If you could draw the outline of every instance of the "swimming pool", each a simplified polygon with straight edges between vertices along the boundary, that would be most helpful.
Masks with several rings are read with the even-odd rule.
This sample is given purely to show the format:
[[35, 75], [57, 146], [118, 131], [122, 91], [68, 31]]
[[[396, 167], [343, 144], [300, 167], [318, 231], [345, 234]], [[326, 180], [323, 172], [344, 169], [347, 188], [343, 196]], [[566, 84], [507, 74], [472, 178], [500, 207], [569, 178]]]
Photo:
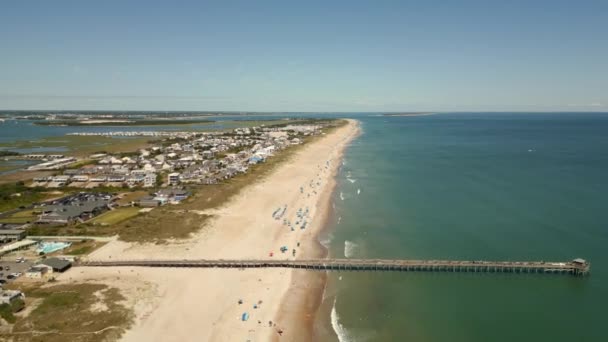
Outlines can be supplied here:
[[68, 247], [72, 244], [68, 242], [40, 242], [36, 250], [37, 253], [43, 252], [44, 254], [48, 254]]

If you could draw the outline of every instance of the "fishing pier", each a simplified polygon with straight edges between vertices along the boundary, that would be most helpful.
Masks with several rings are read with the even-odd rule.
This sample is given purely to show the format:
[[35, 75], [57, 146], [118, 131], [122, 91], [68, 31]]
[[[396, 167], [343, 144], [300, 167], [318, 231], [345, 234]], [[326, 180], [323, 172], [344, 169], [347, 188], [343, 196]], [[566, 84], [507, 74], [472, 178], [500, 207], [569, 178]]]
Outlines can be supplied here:
[[327, 271], [383, 271], [406, 272], [443, 272], [466, 273], [494, 273], [567, 274], [577, 276], [589, 275], [590, 263], [582, 259], [577, 259], [567, 262], [521, 261], [461, 261], [439, 260], [394, 260], [372, 259], [314, 259], [312, 260], [127, 260], [105, 261], [86, 261], [77, 263], [76, 266], [97, 267], [117, 267], [121, 266], [142, 267], [191, 268], [235, 268], [239, 269], [252, 268], [285, 268]]

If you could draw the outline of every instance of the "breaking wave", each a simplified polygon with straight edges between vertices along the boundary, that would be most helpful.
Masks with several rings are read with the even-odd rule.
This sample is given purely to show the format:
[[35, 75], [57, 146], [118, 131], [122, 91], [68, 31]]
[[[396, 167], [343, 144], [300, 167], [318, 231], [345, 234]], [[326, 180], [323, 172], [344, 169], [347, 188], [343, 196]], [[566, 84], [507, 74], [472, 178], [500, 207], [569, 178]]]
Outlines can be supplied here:
[[332, 233], [329, 233], [322, 239], [318, 241], [328, 250], [334, 237]]
[[331, 312], [331, 324], [334, 331], [338, 338], [339, 342], [350, 342], [353, 340], [349, 338], [349, 335], [347, 331], [342, 324], [339, 323], [339, 317], [336, 310], [336, 303], [337, 297], [334, 301], [333, 306]]
[[349, 258], [353, 256], [358, 246], [356, 243], [346, 240], [345, 239], [344, 248], [344, 256], [347, 258]]

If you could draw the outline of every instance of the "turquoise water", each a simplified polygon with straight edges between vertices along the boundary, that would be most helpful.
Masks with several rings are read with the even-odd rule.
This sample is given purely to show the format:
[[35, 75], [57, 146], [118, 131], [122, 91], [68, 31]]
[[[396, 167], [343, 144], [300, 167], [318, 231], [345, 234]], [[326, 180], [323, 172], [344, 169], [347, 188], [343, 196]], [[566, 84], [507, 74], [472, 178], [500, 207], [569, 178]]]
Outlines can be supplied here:
[[335, 330], [343, 341], [607, 341], [605, 311], [608, 300], [608, 180], [608, 114], [508, 114], [459, 113], [419, 117], [361, 117], [363, 133], [348, 149], [335, 197], [335, 216], [327, 237], [331, 255], [335, 257], [458, 259], [473, 260], [545, 260], [566, 261], [580, 256], [592, 262], [592, 275], [586, 278], [550, 275], [449, 274], [431, 273], [331, 273], [316, 328], [318, 340], [335, 340]]
[[67, 242], [40, 242], [36, 250], [37, 254], [38, 253], [42, 252], [46, 254], [61, 250], [71, 246], [71, 243]]

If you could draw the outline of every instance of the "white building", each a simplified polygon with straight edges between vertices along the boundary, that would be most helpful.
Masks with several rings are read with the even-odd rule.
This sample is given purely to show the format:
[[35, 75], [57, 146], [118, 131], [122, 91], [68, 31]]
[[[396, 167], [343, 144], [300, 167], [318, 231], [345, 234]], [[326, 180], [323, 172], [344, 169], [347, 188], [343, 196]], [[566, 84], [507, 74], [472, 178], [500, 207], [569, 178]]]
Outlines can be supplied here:
[[175, 185], [179, 183], [180, 179], [180, 174], [178, 173], [170, 173], [168, 176], [168, 184], [171, 185]]
[[147, 173], [144, 178], [144, 182], [143, 186], [146, 187], [152, 187], [156, 185], [156, 183], [157, 175], [154, 173]]

